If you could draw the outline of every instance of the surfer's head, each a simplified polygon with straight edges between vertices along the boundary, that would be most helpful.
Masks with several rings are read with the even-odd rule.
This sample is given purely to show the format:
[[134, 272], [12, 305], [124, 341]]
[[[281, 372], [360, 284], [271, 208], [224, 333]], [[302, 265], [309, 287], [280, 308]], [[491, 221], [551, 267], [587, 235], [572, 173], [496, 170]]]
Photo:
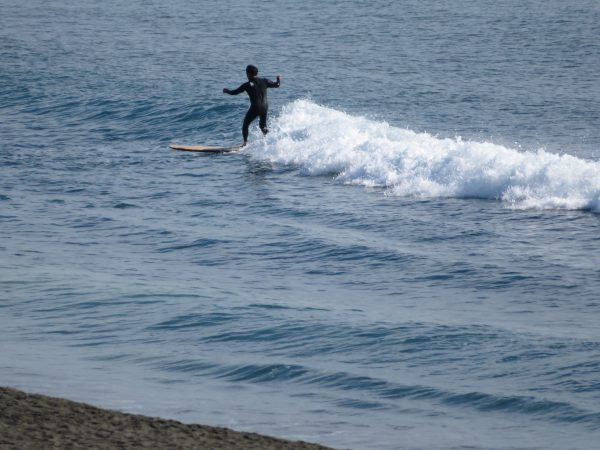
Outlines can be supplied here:
[[251, 80], [258, 75], [258, 69], [256, 66], [252, 65], [248, 65], [246, 68], [246, 73], [249, 80]]

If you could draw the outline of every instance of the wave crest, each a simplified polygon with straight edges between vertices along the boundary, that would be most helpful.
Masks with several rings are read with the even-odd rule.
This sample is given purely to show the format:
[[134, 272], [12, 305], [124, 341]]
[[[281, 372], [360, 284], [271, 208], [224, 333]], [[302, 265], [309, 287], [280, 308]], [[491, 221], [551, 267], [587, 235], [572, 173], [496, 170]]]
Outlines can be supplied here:
[[582, 159], [569, 155], [558, 155], [541, 150], [524, 152], [488, 142], [465, 141], [460, 138], [438, 138], [426, 133], [419, 133], [319, 105], [307, 100], [297, 100], [285, 106], [279, 116], [273, 121], [272, 132], [252, 148], [251, 153], [254, 158], [285, 165], [295, 165], [306, 175], [333, 175], [337, 181], [347, 184], [386, 188], [389, 194], [424, 198], [447, 197], [497, 199], [516, 209], [583, 209], [600, 212], [600, 163]]

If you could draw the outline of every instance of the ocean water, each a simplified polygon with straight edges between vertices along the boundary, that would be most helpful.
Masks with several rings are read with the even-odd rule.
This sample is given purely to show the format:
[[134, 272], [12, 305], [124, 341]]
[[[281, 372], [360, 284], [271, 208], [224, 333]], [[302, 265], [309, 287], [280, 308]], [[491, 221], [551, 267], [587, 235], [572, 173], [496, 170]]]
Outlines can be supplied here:
[[[0, 1], [0, 384], [131, 412], [223, 426], [354, 449], [594, 449], [600, 441], [600, 4], [596, 0], [555, 1], [276, 1], [253, 6], [241, 1]], [[269, 78], [282, 74], [282, 88], [270, 90], [270, 132], [264, 139], [254, 125], [249, 146], [237, 154], [207, 155], [170, 151], [168, 143], [237, 144], [248, 98], [224, 96], [221, 89], [238, 87], [250, 62]]]

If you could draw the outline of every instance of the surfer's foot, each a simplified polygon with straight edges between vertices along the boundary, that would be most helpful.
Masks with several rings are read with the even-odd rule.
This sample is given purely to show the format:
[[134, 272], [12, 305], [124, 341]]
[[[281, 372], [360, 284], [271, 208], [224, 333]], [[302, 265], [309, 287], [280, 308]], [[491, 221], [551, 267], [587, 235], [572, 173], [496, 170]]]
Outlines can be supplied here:
[[242, 145], [239, 147], [245, 147], [247, 145], [247, 141], [244, 141]]

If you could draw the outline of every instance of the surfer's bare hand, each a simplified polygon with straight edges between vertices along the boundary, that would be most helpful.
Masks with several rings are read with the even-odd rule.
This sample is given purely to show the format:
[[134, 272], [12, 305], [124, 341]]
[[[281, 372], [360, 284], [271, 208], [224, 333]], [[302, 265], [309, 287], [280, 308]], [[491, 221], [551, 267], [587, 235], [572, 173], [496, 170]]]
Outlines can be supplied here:
[[229, 92], [229, 89], [225, 88], [223, 89], [223, 93], [228, 94], [229, 94], [230, 90]]

